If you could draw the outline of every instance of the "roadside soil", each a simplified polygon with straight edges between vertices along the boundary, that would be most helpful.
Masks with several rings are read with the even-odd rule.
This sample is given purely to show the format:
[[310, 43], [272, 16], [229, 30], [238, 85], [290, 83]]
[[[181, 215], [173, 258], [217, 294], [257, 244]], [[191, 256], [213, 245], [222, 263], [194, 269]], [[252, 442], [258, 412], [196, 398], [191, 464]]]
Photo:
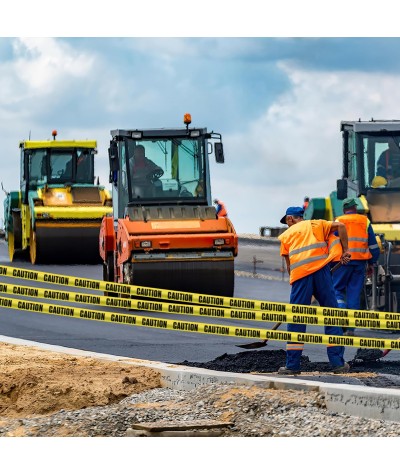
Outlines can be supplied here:
[[[0, 426], [4, 426], [10, 419], [25, 418], [48, 415], [64, 410], [77, 410], [90, 407], [111, 405], [120, 401], [130, 395], [161, 387], [159, 374], [151, 368], [133, 366], [120, 362], [104, 361], [89, 357], [75, 356], [39, 349], [34, 347], [0, 343]], [[224, 354], [212, 361], [203, 363], [184, 361], [180, 364], [213, 370], [242, 373], [275, 373], [285, 362], [285, 350], [262, 349], [246, 351], [235, 354]], [[399, 387], [400, 362], [378, 360], [370, 361], [351, 361], [351, 370], [345, 377], [361, 379], [364, 385], [380, 387]], [[310, 362], [307, 356], [302, 356], [302, 373], [309, 376], [322, 375], [331, 372], [328, 362]]]
[[52, 352], [31, 347], [0, 343], [0, 426], [5, 423], [7, 419], [22, 418], [52, 414], [62, 409], [67, 410], [75, 410], [89, 407], [109, 405], [115, 403], [132, 394], [160, 387], [160, 378], [158, 373], [152, 369], [144, 367], [138, 367], [116, 362], [104, 361], [88, 357], [77, 357], [60, 353]]

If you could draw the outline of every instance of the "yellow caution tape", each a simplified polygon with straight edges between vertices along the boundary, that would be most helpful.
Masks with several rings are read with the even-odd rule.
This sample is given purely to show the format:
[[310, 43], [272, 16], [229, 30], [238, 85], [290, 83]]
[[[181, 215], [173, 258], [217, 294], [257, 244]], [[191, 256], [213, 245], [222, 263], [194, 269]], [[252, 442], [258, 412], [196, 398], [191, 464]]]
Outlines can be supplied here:
[[216, 296], [139, 286], [108, 282], [100, 280], [89, 279], [30, 270], [0, 265], [0, 276], [50, 283], [56, 285], [61, 285], [119, 294], [126, 297], [147, 298], [176, 301], [193, 304], [219, 307], [236, 308], [246, 310], [253, 310], [307, 316], [320, 316], [334, 318], [349, 318], [400, 321], [400, 314], [396, 313], [323, 307], [256, 300], [239, 298]]
[[35, 303], [28, 301], [11, 298], [0, 298], [0, 307], [18, 310], [39, 312], [59, 316], [121, 324], [167, 330], [223, 336], [246, 338], [268, 339], [278, 341], [293, 343], [305, 343], [321, 345], [334, 345], [367, 348], [400, 350], [400, 340], [367, 338], [344, 336], [338, 336], [291, 332], [263, 329], [230, 326], [182, 321], [129, 314], [101, 311], [93, 311], [81, 308], [74, 308], [44, 303]]
[[398, 321], [388, 320], [383, 321], [372, 319], [298, 315], [290, 311], [286, 313], [259, 311], [246, 311], [237, 309], [192, 305], [184, 305], [168, 302], [149, 301], [126, 298], [121, 298], [63, 291], [0, 283], [0, 293], [4, 293], [22, 296], [96, 305], [154, 312], [216, 318], [225, 318], [239, 320], [249, 320], [265, 322], [273, 322], [292, 323], [323, 326], [356, 327], [356, 328], [400, 330], [400, 316]]

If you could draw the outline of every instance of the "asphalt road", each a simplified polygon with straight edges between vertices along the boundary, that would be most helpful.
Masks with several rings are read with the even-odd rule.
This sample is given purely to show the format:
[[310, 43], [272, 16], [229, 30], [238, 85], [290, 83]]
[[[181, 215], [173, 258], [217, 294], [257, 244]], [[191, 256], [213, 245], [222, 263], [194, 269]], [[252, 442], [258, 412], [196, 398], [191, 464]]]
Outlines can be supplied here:
[[[0, 308], [0, 334], [5, 336], [31, 340], [43, 343], [141, 359], [175, 363], [186, 361], [201, 362], [210, 361], [224, 354], [234, 354], [244, 350], [235, 346], [254, 340], [138, 327], [56, 316], [40, 313], [21, 311]], [[290, 286], [281, 270], [281, 259], [278, 246], [242, 241], [239, 245], [239, 254], [234, 265], [239, 275], [248, 272], [249, 277], [235, 276], [235, 297], [275, 302], [289, 302]], [[33, 266], [25, 261], [9, 262], [6, 243], [0, 239], [0, 264], [22, 268], [93, 279], [102, 279], [102, 265], [41, 265]], [[305, 346], [304, 354], [312, 361], [327, 361], [325, 346], [309, 344]], [[223, 320], [207, 318], [209, 322], [233, 326], [260, 327], [260, 322]], [[358, 334], [365, 337], [381, 337], [396, 338], [400, 335], [361, 329]], [[284, 349], [285, 345], [281, 342], [270, 341], [266, 347], [259, 350]], [[205, 322], [205, 318], [170, 315], [176, 320]], [[0, 281], [28, 286], [27, 280], [7, 279], [0, 277]], [[355, 356], [356, 348], [347, 348], [345, 357], [348, 361]], [[385, 359], [400, 360], [400, 351], [392, 351]], [[308, 326], [308, 332], [320, 333], [324, 330], [316, 326]], [[153, 316], [170, 317], [165, 314], [140, 312], [140, 315], [148, 314]], [[49, 284], [35, 283], [35, 286], [49, 288]], [[68, 290], [68, 287], [57, 286], [58, 290]], [[91, 305], [89, 309], [106, 309]], [[254, 258], [260, 261], [254, 269]], [[272, 327], [274, 323], [268, 323], [267, 327]], [[287, 328], [283, 323], [281, 330]], [[252, 277], [255, 271], [256, 278]]]

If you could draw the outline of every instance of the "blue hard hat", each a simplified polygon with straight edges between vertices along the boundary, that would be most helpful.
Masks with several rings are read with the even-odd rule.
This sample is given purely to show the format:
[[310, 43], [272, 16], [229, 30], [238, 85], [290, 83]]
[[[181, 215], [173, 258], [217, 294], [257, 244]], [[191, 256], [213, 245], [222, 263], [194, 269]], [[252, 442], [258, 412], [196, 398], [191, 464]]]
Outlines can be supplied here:
[[290, 216], [303, 217], [304, 211], [305, 210], [301, 207], [288, 207], [285, 214], [281, 219], [280, 222], [283, 224], [287, 223], [286, 222], [286, 217], [290, 215]]

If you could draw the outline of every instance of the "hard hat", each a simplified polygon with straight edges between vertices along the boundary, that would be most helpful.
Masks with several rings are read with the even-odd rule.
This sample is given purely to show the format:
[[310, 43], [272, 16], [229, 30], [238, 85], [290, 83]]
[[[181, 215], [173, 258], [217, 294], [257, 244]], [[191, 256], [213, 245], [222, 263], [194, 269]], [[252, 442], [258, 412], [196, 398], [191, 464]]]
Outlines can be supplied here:
[[301, 207], [290, 207], [288, 208], [287, 209], [285, 215], [281, 218], [280, 223], [285, 224], [286, 222], [286, 217], [290, 215], [290, 216], [299, 217], [303, 217], [304, 211], [305, 210]]
[[387, 185], [387, 179], [381, 176], [375, 176], [372, 181], [370, 185], [374, 188], [383, 187]]
[[355, 198], [351, 197], [352, 198], [348, 198], [343, 201], [343, 210], [345, 210], [353, 207], [357, 207], [357, 202]]

